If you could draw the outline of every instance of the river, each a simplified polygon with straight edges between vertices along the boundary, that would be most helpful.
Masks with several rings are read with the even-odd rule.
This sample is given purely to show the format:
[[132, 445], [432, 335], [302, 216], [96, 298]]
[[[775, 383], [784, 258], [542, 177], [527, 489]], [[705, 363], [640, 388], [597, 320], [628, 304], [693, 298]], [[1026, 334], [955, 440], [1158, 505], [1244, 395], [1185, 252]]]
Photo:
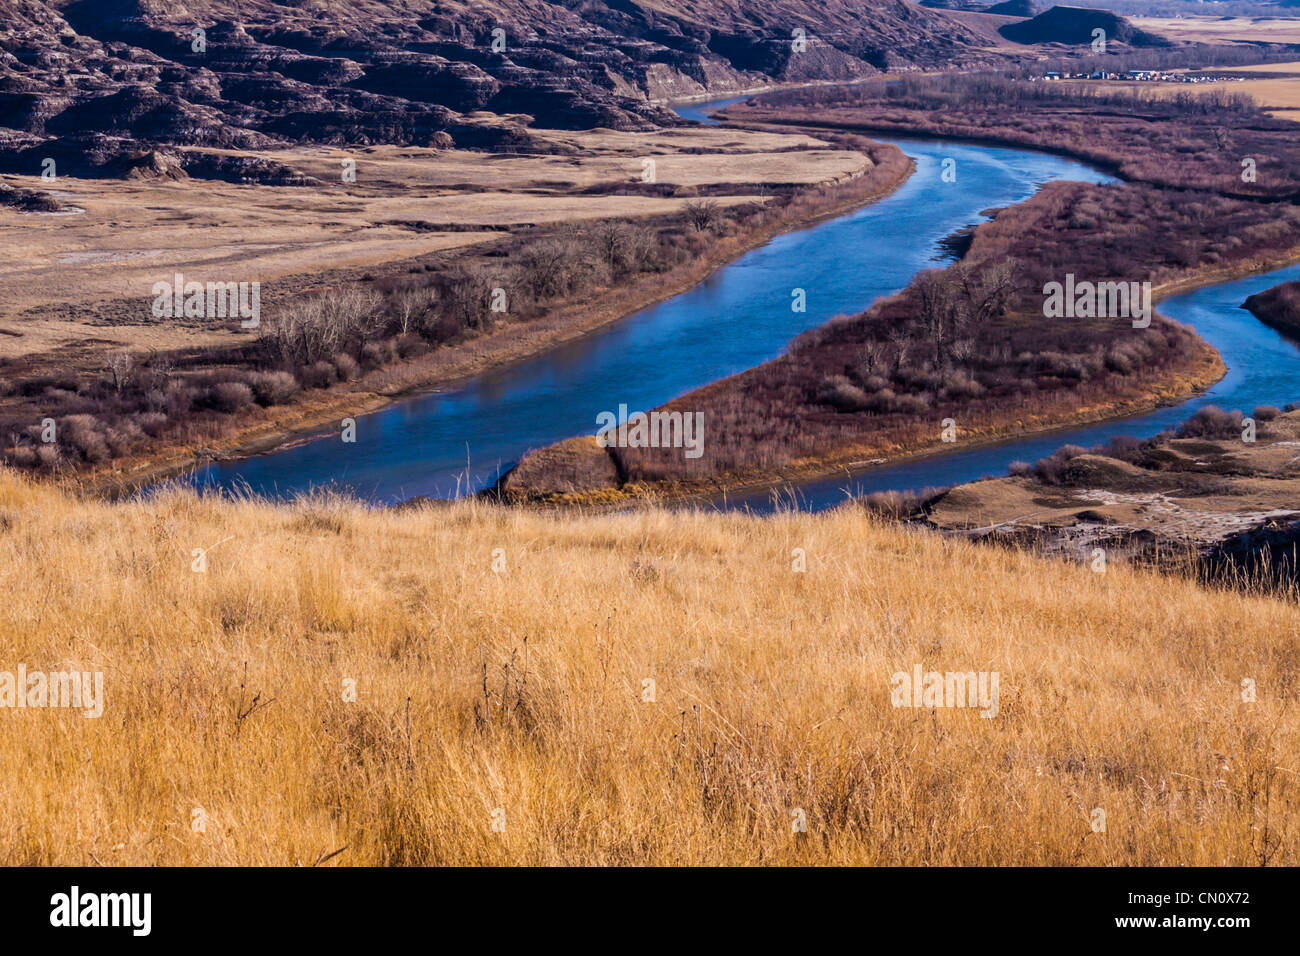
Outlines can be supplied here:
[[[1052, 179], [1114, 182], [1110, 176], [1067, 158], [1027, 151], [919, 138], [875, 137], [897, 145], [916, 161], [916, 173], [891, 196], [844, 216], [776, 238], [732, 262], [689, 291], [529, 360], [477, 376], [459, 389], [407, 399], [357, 420], [356, 442], [344, 443], [338, 433], [252, 458], [214, 463], [196, 471], [192, 479], [203, 489], [242, 489], [273, 498], [291, 497], [314, 488], [335, 487], [380, 504], [418, 496], [449, 497], [489, 486], [527, 451], [570, 437], [595, 433], [598, 412], [650, 409], [703, 385], [776, 357], [792, 337], [839, 314], [860, 312], [878, 298], [901, 290], [915, 273], [941, 260], [940, 240], [985, 218], [984, 211], [1023, 201]], [[1089, 446], [1118, 434], [1150, 435], [1182, 420], [1206, 402], [1243, 410], [1300, 399], [1300, 360], [1293, 345], [1238, 307], [1247, 295], [1300, 275], [1298, 266], [1174, 297], [1161, 304], [1161, 313], [1190, 324], [1224, 355], [1230, 374], [1204, 397], [1127, 420], [972, 448], [800, 484], [779, 496], [816, 510], [854, 493], [946, 485], [1004, 472], [1010, 461], [1040, 458], [1066, 442]], [[771, 509], [773, 491], [727, 498], [722, 507]], [[682, 116], [707, 122], [708, 112], [734, 100], [678, 108]], [[791, 293], [796, 287], [806, 290], [806, 312], [791, 311]], [[956, 181], [944, 182], [940, 173], [947, 159], [955, 160]]]

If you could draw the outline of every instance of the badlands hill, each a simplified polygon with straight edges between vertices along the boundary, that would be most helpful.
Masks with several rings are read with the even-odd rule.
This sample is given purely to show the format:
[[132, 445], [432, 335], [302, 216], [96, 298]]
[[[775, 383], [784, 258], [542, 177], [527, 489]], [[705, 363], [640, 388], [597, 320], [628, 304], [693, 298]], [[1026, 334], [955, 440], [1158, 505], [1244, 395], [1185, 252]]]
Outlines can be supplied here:
[[[643, 129], [676, 121], [661, 105], [666, 100], [750, 90], [779, 82], [851, 79], [890, 68], [933, 67], [988, 59], [976, 35], [949, 19], [901, 0], [739, 0], [735, 2], [546, 2], [519, 0], [480, 2], [273, 0], [74, 0], [0, 0], [0, 172], [38, 172], [43, 157], [61, 159], [60, 170], [81, 175], [121, 175], [136, 169], [155, 176], [190, 161], [177, 147], [261, 149], [288, 142], [363, 145], [382, 143], [511, 151], [545, 149], [529, 127]], [[274, 169], [252, 176], [266, 181]]]
[[1062, 5], [1053, 7], [1025, 21], [1003, 25], [998, 31], [1006, 38], [1021, 44], [1061, 44], [1069, 46], [1085, 46], [1091, 43], [1097, 29], [1103, 30], [1108, 43], [1118, 42], [1131, 47], [1170, 46], [1170, 40], [1140, 30], [1127, 20], [1109, 11]]

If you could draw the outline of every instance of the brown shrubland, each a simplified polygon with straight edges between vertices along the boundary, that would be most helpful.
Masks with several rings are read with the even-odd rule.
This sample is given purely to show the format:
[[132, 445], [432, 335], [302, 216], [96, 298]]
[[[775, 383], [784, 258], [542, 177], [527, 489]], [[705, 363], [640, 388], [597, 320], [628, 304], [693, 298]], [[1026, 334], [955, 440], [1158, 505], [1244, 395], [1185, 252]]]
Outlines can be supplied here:
[[[1294, 200], [1300, 192], [1300, 147], [1295, 123], [1266, 115], [1249, 97], [1218, 88], [1156, 99], [1142, 95], [1134, 83], [1132, 91], [1114, 92], [1063, 84], [1009, 79], [994, 75], [964, 76], [951, 74], [931, 77], [908, 77], [841, 87], [817, 87], [766, 94], [755, 101], [728, 108], [727, 117], [743, 122], [788, 123], [815, 128], [922, 133], [1065, 152], [1116, 172], [1125, 179], [1180, 189], [1204, 189], [1238, 197]], [[1254, 177], [1242, 177], [1244, 158], [1254, 160]]]
[[[1300, 212], [1286, 199], [1300, 187], [1300, 150], [1295, 149], [1295, 124], [1261, 115], [1247, 100], [1215, 93], [1154, 102], [1134, 95], [1093, 93], [989, 76], [947, 76], [782, 91], [727, 111], [737, 121], [866, 132], [895, 129], [1054, 149], [1105, 165], [1131, 181], [1115, 184], [1054, 182], [977, 228], [960, 263], [919, 274], [905, 290], [856, 316], [840, 317], [793, 340], [784, 356], [686, 394], [667, 407], [705, 416], [709, 436], [702, 456], [690, 459], [675, 448], [616, 448], [622, 492], [693, 489], [773, 480], [880, 457], [940, 448], [942, 421], [960, 422], [966, 438], [987, 439], [1065, 423], [1123, 415], [1202, 389], [1222, 375], [1222, 364], [1192, 330], [1157, 316], [1146, 330], [1119, 318], [1047, 320], [1043, 314], [1044, 286], [1073, 274], [1082, 282], [1147, 282], [1158, 289], [1252, 272], [1293, 259], [1300, 246]], [[517, 490], [527, 497], [553, 498], [566, 488], [528, 460]], [[1244, 154], [1266, 172], [1247, 183], [1240, 160]]]
[[1300, 339], [1300, 282], [1286, 282], [1260, 293], [1249, 296], [1243, 305], [1262, 321], [1291, 337]]

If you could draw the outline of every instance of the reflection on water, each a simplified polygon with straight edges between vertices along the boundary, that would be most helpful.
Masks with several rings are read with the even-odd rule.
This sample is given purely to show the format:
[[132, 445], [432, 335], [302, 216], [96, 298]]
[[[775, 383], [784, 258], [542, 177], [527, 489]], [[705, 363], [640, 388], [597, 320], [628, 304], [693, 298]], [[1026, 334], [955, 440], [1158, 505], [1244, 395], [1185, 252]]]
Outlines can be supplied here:
[[[626, 404], [634, 409], [649, 409], [707, 382], [750, 368], [779, 354], [791, 337], [840, 313], [858, 312], [880, 296], [894, 293], [931, 262], [943, 237], [980, 219], [980, 211], [1024, 200], [1048, 180], [1066, 178], [1103, 182], [1110, 178], [1063, 158], [1013, 150], [930, 140], [894, 139], [917, 163], [917, 173], [889, 198], [835, 220], [777, 238], [719, 271], [690, 291], [524, 363], [486, 373], [456, 391], [411, 399], [359, 420], [357, 443], [345, 444], [335, 436], [243, 461], [211, 465], [194, 476], [203, 487], [248, 487], [261, 494], [284, 497], [318, 486], [340, 485], [369, 500], [388, 503], [417, 495], [450, 496], [486, 486], [527, 451], [575, 435], [594, 433], [596, 414]], [[1300, 398], [1300, 358], [1294, 345], [1238, 307], [1248, 295], [1300, 276], [1300, 268], [1290, 268], [1184, 294], [1161, 304], [1163, 314], [1192, 325], [1223, 354], [1229, 374], [1203, 397], [1134, 418], [944, 454], [771, 491], [729, 498], [722, 506], [766, 511], [778, 496], [785, 506], [819, 509], [869, 491], [944, 486], [1004, 472], [1013, 460], [1034, 460], [1069, 442], [1087, 447], [1121, 434], [1146, 437], [1177, 424], [1207, 403], [1248, 411], [1261, 404], [1281, 405]], [[684, 117], [697, 119], [738, 99], [678, 108]], [[958, 182], [942, 183], [938, 173], [945, 157], [957, 160]], [[807, 290], [807, 312], [790, 312], [792, 289]]]
[[[528, 451], [573, 436], [595, 433], [597, 413], [625, 404], [634, 410], [650, 409], [713, 380], [753, 367], [778, 355], [792, 337], [839, 314], [860, 312], [879, 297], [901, 290], [916, 272], [930, 266], [942, 238], [982, 218], [981, 211], [1025, 200], [1047, 181], [1065, 178], [1095, 182], [1110, 181], [1106, 175], [1064, 158], [1016, 150], [920, 139], [891, 139], [916, 160], [917, 172], [891, 196], [843, 217], [778, 237], [722, 269], [694, 289], [528, 361], [482, 375], [454, 391], [411, 399], [358, 419], [356, 444], [344, 444], [337, 435], [243, 461], [215, 463], [193, 476], [202, 487], [249, 487], [257, 493], [281, 497], [324, 485], [340, 485], [365, 498], [384, 504], [418, 495], [448, 496], [487, 485]], [[945, 157], [957, 161], [957, 182], [942, 183], [939, 170]], [[791, 312], [791, 293], [798, 287], [807, 291], [807, 312]]]

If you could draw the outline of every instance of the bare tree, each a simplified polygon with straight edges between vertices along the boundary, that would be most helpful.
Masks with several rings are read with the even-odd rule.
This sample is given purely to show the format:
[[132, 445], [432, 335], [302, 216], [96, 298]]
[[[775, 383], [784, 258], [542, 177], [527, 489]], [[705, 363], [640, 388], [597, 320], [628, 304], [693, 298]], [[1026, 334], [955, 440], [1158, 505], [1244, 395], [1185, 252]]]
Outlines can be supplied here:
[[606, 265], [612, 278], [640, 270], [653, 245], [653, 234], [644, 227], [621, 221], [612, 220], [597, 224], [590, 235], [590, 242], [596, 257]]
[[590, 241], [597, 257], [607, 266], [612, 277], [617, 275], [625, 258], [629, 225], [623, 222], [612, 220], [597, 223], [590, 234]]
[[298, 363], [310, 363], [345, 350], [350, 346], [361, 344], [381, 329], [384, 321], [379, 309], [379, 296], [372, 291], [350, 286], [291, 302], [272, 322], [262, 323], [261, 336], [282, 359]]
[[920, 274], [915, 283], [919, 320], [930, 347], [935, 367], [941, 369], [950, 365], [953, 360], [965, 361], [972, 357], [974, 346], [968, 342], [959, 350], [954, 347], [956, 342], [965, 341], [968, 331], [985, 326], [988, 322], [1005, 314], [1014, 289], [1015, 265], [1010, 259], [985, 265], [958, 264], [946, 270], [932, 269]]
[[956, 267], [956, 276], [964, 301], [964, 323], [981, 326], [990, 320], [1004, 315], [1009, 305], [1014, 286], [1016, 263], [1008, 259], [978, 268], [964, 265]]
[[717, 201], [713, 199], [694, 199], [686, 202], [683, 208], [688, 220], [696, 231], [704, 231], [712, 227], [717, 221], [720, 216], [720, 207]]
[[423, 322], [433, 303], [433, 296], [428, 288], [408, 287], [397, 292], [392, 301], [393, 312], [400, 332], [404, 335], [422, 327]]
[[889, 330], [887, 337], [894, 348], [893, 374], [896, 376], [908, 362], [912, 343], [911, 335], [905, 327], [895, 326]]
[[557, 238], [539, 240], [526, 247], [519, 258], [525, 284], [535, 299], [542, 300], [566, 294], [571, 290], [581, 256], [575, 243], [566, 239]]
[[918, 306], [918, 317], [932, 351], [933, 360], [936, 368], [943, 368], [949, 360], [948, 350], [951, 341], [957, 334], [961, 325], [962, 315], [957, 296], [957, 285], [952, 276], [944, 270], [932, 269], [921, 273], [915, 281], [915, 287]]
[[868, 375], [876, 374], [884, 365], [885, 357], [885, 348], [882, 342], [870, 341], [863, 346], [862, 352], [864, 369]]
[[508, 283], [490, 276], [485, 270], [456, 268], [444, 274], [440, 281], [439, 290], [442, 310], [448, 318], [462, 327], [478, 329], [492, 324], [491, 301], [494, 287], [506, 288]]
[[120, 394], [130, 381], [131, 376], [134, 365], [134, 359], [126, 349], [110, 354], [106, 362], [107, 368], [112, 377], [115, 391]]
[[160, 355], [156, 349], [150, 349], [148, 357], [141, 363], [142, 367], [148, 370], [147, 388], [161, 389], [169, 380], [174, 369], [174, 363], [170, 358]]

